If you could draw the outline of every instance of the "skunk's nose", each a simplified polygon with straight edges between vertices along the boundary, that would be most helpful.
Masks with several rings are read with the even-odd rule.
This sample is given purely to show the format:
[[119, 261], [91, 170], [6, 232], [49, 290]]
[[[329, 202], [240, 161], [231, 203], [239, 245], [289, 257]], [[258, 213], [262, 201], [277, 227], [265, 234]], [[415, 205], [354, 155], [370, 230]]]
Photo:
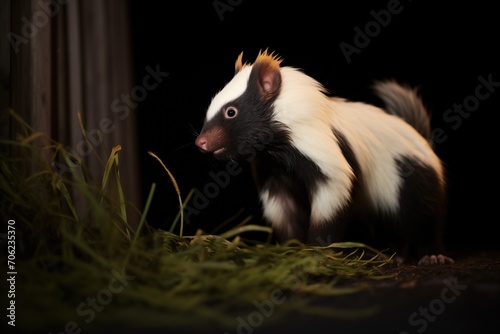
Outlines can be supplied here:
[[207, 153], [208, 151], [208, 142], [206, 138], [207, 137], [202, 136], [198, 136], [195, 141], [195, 145], [204, 153]]

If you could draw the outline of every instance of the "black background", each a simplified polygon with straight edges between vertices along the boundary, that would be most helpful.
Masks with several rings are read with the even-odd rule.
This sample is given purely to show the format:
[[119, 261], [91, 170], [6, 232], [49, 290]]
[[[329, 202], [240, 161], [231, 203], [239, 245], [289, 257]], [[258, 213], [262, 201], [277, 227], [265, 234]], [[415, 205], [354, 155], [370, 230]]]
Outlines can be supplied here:
[[[184, 198], [193, 187], [201, 190], [210, 181], [209, 172], [223, 170], [225, 165], [198, 151], [194, 145], [195, 132], [200, 130], [210, 100], [233, 76], [236, 57], [243, 50], [245, 60], [253, 62], [259, 50], [268, 48], [282, 56], [284, 66], [298, 67], [322, 83], [333, 95], [372, 102], [373, 98], [368, 86], [376, 79], [391, 78], [420, 87], [422, 98], [432, 114], [432, 128], [442, 128], [447, 139], [436, 144], [435, 150], [447, 167], [449, 186], [449, 218], [446, 231], [446, 240], [449, 250], [499, 249], [495, 231], [497, 223], [498, 171], [496, 160], [500, 85], [458, 124], [444, 119], [445, 112], [456, 104], [473, 101], [480, 76], [500, 83], [498, 40], [499, 24], [497, 11], [491, 2], [454, 2], [445, 5], [438, 2], [400, 0], [397, 14], [392, 14], [389, 23], [378, 31], [373, 30], [368, 44], [352, 55], [349, 64], [340, 47], [342, 41], [354, 46], [355, 26], [362, 30], [376, 22], [372, 13], [387, 9], [394, 1], [341, 2], [241, 1], [218, 1], [232, 6], [219, 16], [212, 0], [195, 2], [130, 0], [131, 36], [136, 84], [140, 86], [148, 66], [169, 72], [169, 76], [140, 103], [137, 109], [140, 143], [141, 182], [145, 198], [153, 182], [158, 184], [148, 219], [149, 223], [168, 230], [178, 210], [177, 196], [165, 170], [146, 152], [153, 151], [160, 157], [176, 178]], [[208, 232], [239, 211], [233, 226], [252, 214], [252, 223], [261, 224], [259, 202], [247, 168], [243, 172], [231, 178], [230, 184], [197, 215], [191, 215], [184, 234], [191, 234], [200, 228]]]

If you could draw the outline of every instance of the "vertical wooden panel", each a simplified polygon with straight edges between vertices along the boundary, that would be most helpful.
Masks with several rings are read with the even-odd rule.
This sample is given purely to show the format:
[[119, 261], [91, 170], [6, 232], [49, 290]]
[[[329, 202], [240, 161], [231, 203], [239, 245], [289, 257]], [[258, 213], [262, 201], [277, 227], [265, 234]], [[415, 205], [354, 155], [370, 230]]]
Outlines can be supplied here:
[[81, 26], [80, 1], [72, 1], [67, 4], [67, 15], [66, 20], [62, 23], [61, 28], [67, 31], [66, 40], [62, 42], [67, 45], [66, 53], [67, 59], [67, 67], [65, 71], [67, 74], [67, 80], [68, 84], [66, 93], [69, 98], [68, 105], [68, 109], [66, 110], [68, 122], [67, 126], [70, 131], [69, 145], [76, 149], [77, 143], [82, 140], [80, 129], [78, 124], [77, 113], [83, 111], [82, 66], [82, 46], [81, 39], [82, 31]]
[[68, 15], [67, 7], [66, 10], [60, 9], [53, 19], [54, 28], [52, 32], [52, 44], [54, 52], [52, 54], [53, 77], [56, 84], [52, 91], [52, 109], [55, 116], [53, 120], [52, 132], [52, 136], [62, 142], [67, 142], [71, 135], [71, 131], [69, 119], [70, 112], [69, 111], [70, 97], [68, 93], [69, 80], [68, 67], [68, 45], [67, 41], [68, 29], [60, 29], [65, 26]]
[[[11, 1], [11, 28], [10, 32], [15, 35], [25, 39], [26, 43], [15, 44], [17, 48], [10, 47], [10, 105], [11, 109], [22, 117], [27, 123], [32, 124], [31, 114], [32, 100], [32, 78], [31, 45], [31, 38], [22, 27], [24, 23], [22, 19], [31, 17], [31, 0]], [[15, 136], [19, 130], [16, 123], [10, 123], [10, 136]]]
[[[127, 1], [109, 0], [73, 0], [48, 9], [39, 0], [1, 0], [1, 32], [11, 31], [26, 38], [27, 43], [21, 43], [15, 53], [11, 47], [7, 53], [2, 40], [0, 67], [2, 90], [2, 113], [10, 106], [37, 131], [44, 132], [73, 152], [80, 155], [94, 175], [94, 179], [101, 180], [103, 168], [101, 161], [92, 156], [81, 132], [77, 114], [81, 111], [83, 124], [105, 163], [112, 146], [120, 145], [124, 148], [120, 156], [121, 173], [127, 198], [140, 208], [135, 118], [133, 112], [125, 119], [120, 119], [113, 111], [112, 102], [130, 93], [132, 83]], [[15, 135], [16, 129], [10, 124], [0, 122], [0, 130], [10, 136]], [[112, 122], [112, 130], [102, 127], [106, 119]]]
[[[109, 48], [113, 46], [106, 44], [105, 2], [97, 0], [80, 1], [81, 9], [81, 27], [83, 31], [81, 43], [82, 43], [82, 91], [84, 104], [82, 111], [82, 118], [89, 137], [100, 154], [102, 159], [106, 158], [103, 153], [103, 145], [108, 142], [108, 137], [100, 136], [99, 125], [101, 119], [106, 116], [109, 107], [109, 87], [111, 79], [108, 71], [109, 65]], [[94, 163], [95, 160], [87, 159], [90, 157], [85, 156], [85, 160], [93, 174], [97, 179], [101, 179], [100, 174], [102, 167]], [[80, 152], [86, 155], [85, 148], [81, 147], [84, 152]]]
[[[87, 131], [97, 144], [98, 151], [108, 153], [111, 148], [120, 144], [124, 150], [120, 153], [121, 168], [124, 190], [128, 198], [137, 204], [139, 200], [137, 166], [136, 124], [133, 111], [124, 119], [120, 119], [113, 109], [112, 105], [113, 101], [129, 94], [132, 88], [130, 48], [128, 41], [129, 35], [127, 3], [123, 1], [115, 1], [88, 0], [80, 2], [81, 8], [81, 29], [85, 33], [81, 33], [82, 93], [84, 103], [82, 113]], [[97, 177], [102, 169], [96, 162], [87, 160], [88, 165]], [[102, 124], [109, 121], [113, 125], [106, 131]], [[105, 160], [107, 156], [103, 155], [101, 159]], [[96, 133], [101, 133], [99, 138]]]
[[[109, 72], [112, 79], [109, 86], [110, 98], [107, 105], [107, 115], [116, 125], [116, 131], [111, 133], [112, 145], [120, 144], [123, 149], [120, 156], [121, 169], [120, 169], [123, 182], [124, 190], [128, 197], [133, 203], [138, 204], [141, 202], [139, 179], [138, 158], [137, 119], [135, 109], [131, 109], [130, 113], [122, 120], [112, 107], [113, 101], [120, 98], [123, 94], [127, 95], [131, 94], [133, 78], [132, 77], [132, 66], [129, 19], [127, 2], [120, 0], [107, 0], [106, 17], [106, 21], [110, 22], [106, 28], [107, 36], [107, 44], [111, 46], [109, 49]], [[138, 221], [139, 217], [135, 216], [135, 220]], [[129, 212], [130, 216], [134, 212]]]
[[[40, 1], [32, 1], [31, 9], [30, 22], [33, 25], [36, 32], [30, 41], [30, 57], [32, 72], [31, 76], [32, 85], [31, 117], [32, 123], [36, 131], [44, 133], [50, 136], [53, 134], [52, 127], [54, 114], [52, 108], [53, 104], [52, 97], [52, 92], [54, 81], [52, 75], [53, 71], [52, 66], [52, 58], [54, 50], [51, 35], [52, 23], [50, 14], [40, 6]], [[51, 160], [51, 153], [47, 150], [42, 150], [43, 157], [49, 164]], [[41, 138], [34, 144], [43, 145], [48, 145], [47, 141]]]
[[[3, 140], [8, 139], [10, 135], [9, 119], [7, 116], [11, 101], [10, 100], [10, 82], [11, 72], [10, 63], [11, 59], [10, 54], [10, 43], [8, 37], [11, 30], [11, 0], [0, 0], [0, 35], [3, 38], [0, 38], [0, 139]], [[0, 150], [4, 149], [1, 146]]]

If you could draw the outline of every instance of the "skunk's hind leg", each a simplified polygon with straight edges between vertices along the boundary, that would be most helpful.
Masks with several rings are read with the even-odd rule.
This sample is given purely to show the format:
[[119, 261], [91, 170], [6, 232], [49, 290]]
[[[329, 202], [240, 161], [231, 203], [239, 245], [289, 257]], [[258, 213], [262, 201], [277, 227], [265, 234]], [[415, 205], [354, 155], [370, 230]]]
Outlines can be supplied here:
[[413, 255], [418, 261], [418, 265], [453, 263], [453, 259], [445, 255], [443, 238], [446, 213], [446, 193], [443, 182], [436, 171], [432, 168], [423, 164], [412, 158], [405, 157], [397, 160], [399, 170], [403, 183], [401, 188], [399, 202], [400, 202], [399, 221], [399, 231], [406, 243], [410, 246], [408, 251], [414, 251]]

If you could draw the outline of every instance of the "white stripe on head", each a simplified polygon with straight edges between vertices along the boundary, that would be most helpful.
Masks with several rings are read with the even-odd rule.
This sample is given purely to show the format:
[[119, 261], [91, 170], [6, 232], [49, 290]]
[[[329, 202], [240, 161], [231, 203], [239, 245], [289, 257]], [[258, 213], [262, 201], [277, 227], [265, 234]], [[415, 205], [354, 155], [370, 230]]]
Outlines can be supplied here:
[[251, 72], [252, 66], [244, 66], [240, 71], [236, 73], [232, 80], [218, 93], [214, 96], [208, 109], [206, 116], [206, 120], [208, 121], [214, 117], [220, 110], [222, 106], [231, 101], [239, 97], [246, 91], [249, 77]]

